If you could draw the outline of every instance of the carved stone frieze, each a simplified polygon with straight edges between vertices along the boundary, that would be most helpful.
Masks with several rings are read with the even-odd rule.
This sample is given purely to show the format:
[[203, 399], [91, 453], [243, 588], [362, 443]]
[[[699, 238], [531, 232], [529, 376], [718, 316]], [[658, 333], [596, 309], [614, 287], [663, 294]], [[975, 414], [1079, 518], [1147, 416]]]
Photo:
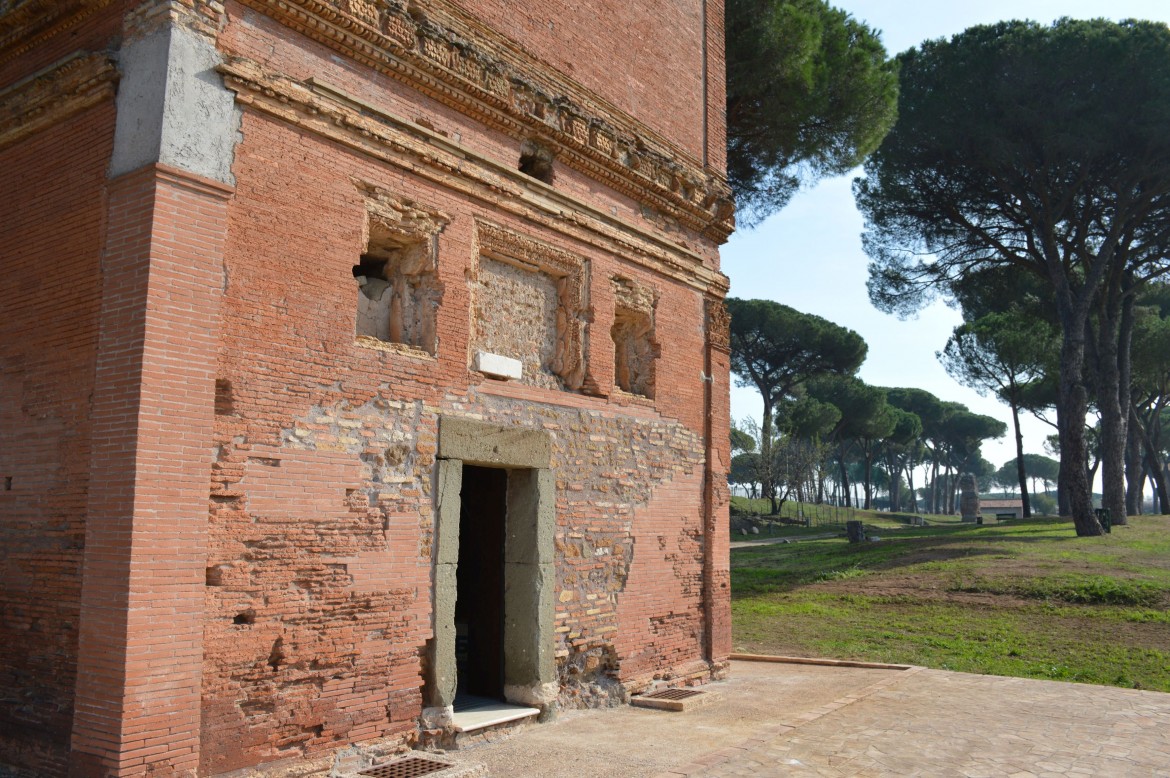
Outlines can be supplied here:
[[[0, 65], [27, 52], [43, 41], [71, 29], [92, 15], [112, 4], [113, 0], [0, 0]], [[124, 32], [128, 38], [147, 33], [152, 26], [171, 19], [211, 36], [218, 28], [224, 9], [222, 0], [155, 0], [143, 3], [129, 12], [125, 20]]]
[[726, 353], [730, 353], [730, 315], [723, 300], [708, 297], [705, 301], [706, 313], [706, 324], [707, 340], [710, 347]]
[[308, 36], [392, 76], [482, 122], [522, 141], [535, 136], [551, 147], [559, 161], [649, 205], [708, 238], [723, 243], [734, 229], [733, 207], [726, 179], [707, 170], [635, 119], [595, 97], [570, 80], [552, 72], [503, 37], [482, 27], [443, 0], [407, 4], [401, 0], [240, 0]]
[[394, 166], [416, 176], [578, 240], [623, 257], [704, 292], [726, 293], [727, 277], [704, 264], [701, 257], [687, 247], [655, 233], [615, 219], [591, 205], [551, 188], [534, 194], [528, 177], [510, 167], [489, 159], [417, 123], [390, 114], [319, 81], [300, 82], [268, 72], [251, 60], [232, 56], [219, 68], [227, 87], [237, 93], [237, 101], [250, 108]]
[[27, 51], [39, 42], [72, 26], [108, 4], [113, 0], [0, 0], [0, 63], [6, 62]]
[[104, 54], [79, 53], [71, 56], [51, 67], [0, 92], [0, 147], [13, 143], [68, 116], [112, 97], [118, 74], [115, 64]]
[[479, 256], [511, 264], [526, 270], [543, 272], [555, 279], [557, 291], [556, 340], [556, 351], [552, 369], [568, 390], [580, 390], [589, 380], [586, 355], [589, 317], [588, 280], [589, 263], [580, 256], [532, 238], [505, 229], [489, 222], [476, 220]]

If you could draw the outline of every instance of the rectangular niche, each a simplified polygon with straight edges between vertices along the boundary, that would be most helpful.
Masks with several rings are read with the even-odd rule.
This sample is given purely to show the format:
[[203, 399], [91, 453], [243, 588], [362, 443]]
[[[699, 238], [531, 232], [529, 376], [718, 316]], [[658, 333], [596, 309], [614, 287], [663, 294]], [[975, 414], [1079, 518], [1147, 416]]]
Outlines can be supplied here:
[[357, 284], [357, 304], [355, 334], [359, 342], [369, 345], [395, 345], [401, 350], [435, 355], [437, 348], [436, 317], [441, 298], [441, 287], [437, 278], [437, 251], [438, 235], [450, 219], [437, 211], [424, 210], [409, 200], [397, 197], [377, 187], [361, 185], [367, 195], [364, 251], [352, 271]]
[[614, 321], [611, 330], [615, 356], [614, 383], [617, 388], [625, 392], [650, 398], [655, 396], [656, 360], [659, 354], [659, 346], [655, 339], [654, 316], [656, 302], [653, 290], [628, 279], [616, 277], [611, 280], [615, 301]]
[[521, 383], [554, 389], [580, 390], [587, 379], [586, 351], [588, 310], [587, 295], [588, 262], [573, 254], [485, 222], [477, 222], [478, 256], [472, 282], [473, 301], [471, 357], [473, 368], [478, 354], [491, 354], [518, 360], [522, 363]]

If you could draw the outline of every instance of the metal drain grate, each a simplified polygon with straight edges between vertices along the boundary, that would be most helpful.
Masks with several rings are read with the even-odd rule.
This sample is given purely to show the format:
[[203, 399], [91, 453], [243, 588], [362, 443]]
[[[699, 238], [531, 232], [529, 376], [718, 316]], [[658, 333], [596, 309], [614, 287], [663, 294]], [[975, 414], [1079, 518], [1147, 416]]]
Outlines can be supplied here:
[[454, 766], [449, 763], [421, 756], [411, 756], [399, 760], [369, 768], [358, 773], [361, 776], [368, 776], [372, 778], [416, 778], [445, 770]]
[[684, 711], [711, 701], [716, 696], [699, 690], [687, 688], [668, 688], [657, 691], [635, 696], [630, 699], [631, 706], [673, 711]]
[[691, 689], [680, 689], [674, 688], [663, 690], [649, 694], [643, 695], [644, 698], [649, 699], [676, 701], [680, 701], [704, 694], [700, 691]]

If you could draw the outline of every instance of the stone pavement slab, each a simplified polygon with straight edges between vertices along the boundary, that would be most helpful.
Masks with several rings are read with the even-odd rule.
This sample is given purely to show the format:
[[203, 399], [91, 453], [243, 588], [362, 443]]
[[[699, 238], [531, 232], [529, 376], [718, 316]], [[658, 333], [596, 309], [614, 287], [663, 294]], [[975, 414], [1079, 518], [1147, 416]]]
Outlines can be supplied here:
[[510, 738], [453, 754], [458, 760], [483, 763], [492, 776], [552, 778], [587, 776], [678, 778], [684, 776], [1008, 776], [1044, 778], [1048, 776], [1170, 776], [1170, 694], [1076, 684], [955, 673], [923, 669], [897, 670], [735, 661], [730, 679], [714, 685], [720, 697], [708, 705], [680, 713], [631, 708], [563, 713], [557, 722], [528, 728]]

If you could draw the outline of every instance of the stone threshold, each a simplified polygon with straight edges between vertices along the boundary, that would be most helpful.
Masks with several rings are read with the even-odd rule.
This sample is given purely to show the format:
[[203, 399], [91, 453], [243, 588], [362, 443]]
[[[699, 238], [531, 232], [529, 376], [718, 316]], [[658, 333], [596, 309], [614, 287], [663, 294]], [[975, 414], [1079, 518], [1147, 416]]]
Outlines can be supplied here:
[[475, 731], [500, 724], [518, 721], [540, 715], [540, 709], [506, 703], [498, 700], [467, 695], [460, 695], [456, 698], [452, 720], [453, 728], [456, 732], [463, 733]]

